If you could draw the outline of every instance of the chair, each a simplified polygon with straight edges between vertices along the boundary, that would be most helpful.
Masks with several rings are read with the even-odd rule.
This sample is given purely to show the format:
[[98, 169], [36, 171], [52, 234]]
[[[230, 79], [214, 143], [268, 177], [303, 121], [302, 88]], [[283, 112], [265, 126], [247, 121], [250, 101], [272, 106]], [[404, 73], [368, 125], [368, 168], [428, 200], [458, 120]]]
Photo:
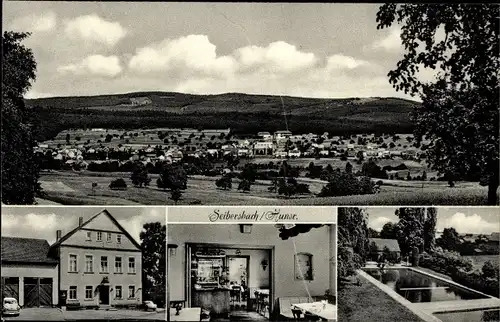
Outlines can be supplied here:
[[255, 290], [258, 289], [255, 287], [250, 287], [246, 289], [245, 294], [246, 292], [247, 310], [249, 311], [253, 311], [255, 307], [257, 301], [256, 300]]
[[241, 287], [239, 286], [232, 286], [231, 291], [235, 292], [233, 293], [235, 297], [235, 298], [239, 303], [241, 300]]
[[262, 313], [265, 317], [266, 311], [269, 311], [269, 298], [268, 294], [260, 294], [259, 304], [260, 312], [258, 313]]
[[232, 304], [234, 304], [239, 297], [240, 290], [236, 289], [234, 287], [230, 289], [230, 299]]

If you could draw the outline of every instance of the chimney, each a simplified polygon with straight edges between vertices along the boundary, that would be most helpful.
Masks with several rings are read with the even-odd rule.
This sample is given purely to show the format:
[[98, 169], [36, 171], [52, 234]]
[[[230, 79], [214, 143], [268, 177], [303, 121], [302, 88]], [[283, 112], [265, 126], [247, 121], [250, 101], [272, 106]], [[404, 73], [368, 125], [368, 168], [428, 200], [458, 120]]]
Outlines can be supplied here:
[[56, 242], [60, 240], [62, 235], [62, 231], [61, 230], [57, 230], [56, 233]]
[[83, 217], [79, 217], [79, 227], [83, 225]]

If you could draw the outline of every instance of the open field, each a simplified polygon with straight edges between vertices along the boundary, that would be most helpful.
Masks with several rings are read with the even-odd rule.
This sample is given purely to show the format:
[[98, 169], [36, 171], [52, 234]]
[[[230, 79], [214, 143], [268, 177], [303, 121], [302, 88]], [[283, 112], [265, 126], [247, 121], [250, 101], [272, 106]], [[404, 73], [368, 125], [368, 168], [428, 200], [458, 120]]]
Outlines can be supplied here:
[[[309, 184], [312, 195], [297, 196], [289, 199], [278, 197], [276, 193], [268, 193], [269, 182], [258, 182], [253, 185], [249, 193], [242, 193], [237, 191], [237, 181], [233, 180], [233, 190], [225, 190], [217, 189], [215, 185], [216, 177], [208, 177], [198, 176], [188, 178], [188, 188], [183, 193], [182, 198], [177, 204], [182, 205], [205, 204], [262, 205], [274, 205], [278, 204], [289, 205], [383, 205], [477, 205], [486, 204], [487, 187], [480, 187], [477, 183], [457, 183], [454, 188], [449, 188], [445, 182], [426, 182], [386, 180], [388, 185], [384, 184], [379, 194], [320, 198], [313, 195], [320, 191], [325, 181], [301, 178], [297, 181]], [[47, 190], [41, 198], [54, 202], [71, 205], [96, 204], [132, 205], [137, 204], [149, 205], [162, 204], [170, 205], [175, 203], [170, 198], [170, 193], [156, 188], [156, 181], [159, 175], [151, 175], [152, 180], [150, 186], [145, 188], [134, 188], [129, 178], [130, 173], [105, 173], [64, 171], [50, 172], [44, 171], [41, 175], [42, 186], [57, 187], [65, 188], [59, 191]], [[111, 190], [108, 186], [112, 180], [120, 177], [125, 179], [128, 186], [127, 190]], [[93, 191], [92, 186], [93, 181], [98, 184]]]

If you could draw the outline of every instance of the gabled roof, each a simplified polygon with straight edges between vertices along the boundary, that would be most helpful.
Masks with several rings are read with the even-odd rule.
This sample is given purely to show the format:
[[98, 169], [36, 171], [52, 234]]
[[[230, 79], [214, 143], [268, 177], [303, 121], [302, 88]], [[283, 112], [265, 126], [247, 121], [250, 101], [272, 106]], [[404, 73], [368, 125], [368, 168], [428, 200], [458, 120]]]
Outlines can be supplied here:
[[14, 263], [37, 264], [57, 264], [58, 262], [56, 259], [49, 257], [50, 244], [45, 240], [41, 239], [14, 237], [1, 237], [1, 263]]
[[398, 242], [396, 239], [391, 239], [373, 238], [369, 238], [369, 242], [371, 243], [375, 243], [379, 251], [383, 251], [384, 247], [387, 247], [390, 251], [399, 252], [400, 252], [400, 250]]
[[59, 246], [73, 235], [83, 227], [92, 221], [100, 215], [103, 214], [107, 216], [125, 236], [139, 249], [141, 249], [141, 247], [135, 240], [118, 222], [109, 212], [107, 209], [103, 209], [103, 210], [97, 213], [89, 219], [62, 237], [55, 243], [51, 246], [50, 247], [51, 249]]

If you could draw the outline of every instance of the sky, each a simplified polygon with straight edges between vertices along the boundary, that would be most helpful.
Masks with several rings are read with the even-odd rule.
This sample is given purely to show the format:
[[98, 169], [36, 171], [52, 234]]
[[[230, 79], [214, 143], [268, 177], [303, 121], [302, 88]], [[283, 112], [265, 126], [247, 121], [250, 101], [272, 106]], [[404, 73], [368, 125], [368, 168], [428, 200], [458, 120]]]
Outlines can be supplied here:
[[[436, 231], [439, 232], [446, 228], [454, 227], [458, 233], [464, 234], [468, 233], [473, 234], [490, 234], [493, 232], [500, 232], [500, 214], [498, 208], [490, 207], [437, 207], [437, 216]], [[396, 223], [398, 219], [395, 214], [396, 207], [385, 207], [383, 208], [365, 208], [369, 216], [369, 221], [368, 226], [376, 230], [380, 231], [385, 223], [390, 222]]]
[[[57, 230], [62, 230], [63, 236], [78, 226], [79, 217], [83, 217], [84, 221], [88, 220], [94, 215], [106, 208], [103, 207], [73, 207], [69, 206], [61, 207], [10, 207], [2, 206], [1, 223], [1, 230], [2, 236], [46, 239], [51, 244], [55, 242]], [[150, 222], [160, 222], [165, 225], [166, 219], [166, 207], [106, 207], [110, 213], [137, 242], [140, 243], [140, 233], [144, 224]]]
[[[38, 64], [36, 80], [26, 98], [58, 96], [114, 94], [141, 91], [170, 91], [199, 94], [212, 94], [232, 92], [331, 98], [356, 97], [410, 97], [395, 91], [388, 81], [387, 74], [403, 56], [398, 26], [382, 30], [376, 30], [376, 15], [379, 5], [373, 4], [281, 3], [225, 3], [97, 2], [4, 1], [3, 6], [3, 30], [33, 32], [24, 44], [32, 49]], [[432, 73], [422, 71], [422, 79], [428, 79]]]

